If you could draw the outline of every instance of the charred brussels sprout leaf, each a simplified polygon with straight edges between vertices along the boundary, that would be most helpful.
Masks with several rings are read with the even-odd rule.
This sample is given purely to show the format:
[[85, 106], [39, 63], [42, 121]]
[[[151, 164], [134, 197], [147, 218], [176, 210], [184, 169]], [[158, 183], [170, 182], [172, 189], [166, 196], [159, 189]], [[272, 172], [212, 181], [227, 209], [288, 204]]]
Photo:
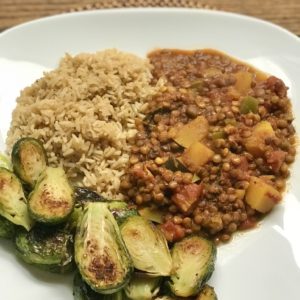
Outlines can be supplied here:
[[73, 260], [73, 236], [61, 228], [55, 227], [41, 226], [33, 228], [30, 232], [26, 232], [23, 230], [17, 231], [15, 241], [18, 256], [22, 258], [26, 263], [31, 264], [51, 272], [60, 273], [64, 273], [73, 269], [74, 265]]
[[15, 225], [9, 221], [5, 218], [1, 216], [0, 217], [0, 238], [4, 238], [9, 239], [13, 238], [13, 237], [15, 233]]
[[40, 175], [34, 189], [29, 196], [29, 210], [32, 217], [39, 222], [49, 224], [57, 224], [63, 222], [72, 212], [74, 205], [73, 190], [69, 183], [63, 168], [55, 168], [47, 167]]
[[153, 276], [167, 276], [171, 273], [172, 267], [172, 260], [165, 237], [162, 233], [154, 224], [140, 216], [132, 216], [123, 223], [121, 227], [121, 233], [127, 248], [133, 260], [134, 265], [136, 269], [144, 271]]
[[131, 276], [133, 269], [132, 261], [121, 237], [117, 223], [108, 208], [106, 203], [95, 202], [87, 204], [81, 217], [78, 225], [75, 237], [75, 260], [83, 280], [96, 292], [104, 294], [111, 294], [116, 292], [123, 288], [128, 282]]
[[196, 299], [197, 300], [217, 300], [217, 296], [214, 290], [214, 288], [208, 285], [204, 285], [202, 289]]
[[82, 279], [80, 275], [80, 273], [76, 273], [73, 283], [73, 290], [74, 300], [125, 300], [124, 296], [123, 291], [120, 291], [116, 293], [108, 295], [100, 294], [92, 290]]
[[91, 202], [106, 202], [107, 200], [102, 196], [97, 193], [86, 188], [79, 187], [75, 187], [74, 190], [74, 200], [75, 202], [73, 211], [68, 220], [68, 224], [67, 225], [70, 230], [72, 230], [76, 229], [78, 221], [86, 205]]
[[11, 156], [12, 160], [13, 168], [15, 172], [19, 177], [23, 181], [33, 187], [37, 179], [41, 173], [47, 166], [47, 157], [45, 151], [41, 142], [33, 138], [26, 137], [19, 140], [15, 143], [13, 147]]
[[216, 255], [216, 247], [212, 242], [199, 236], [189, 236], [178, 242], [174, 246], [172, 250], [172, 255], [174, 271], [170, 278], [169, 286], [171, 290], [176, 296], [183, 297], [188, 297], [196, 295], [211, 276], [214, 270], [214, 266]]
[[[134, 208], [129, 206], [126, 202], [122, 201], [111, 201], [107, 200], [107, 206], [108, 208], [111, 212], [119, 225], [120, 225], [129, 217], [134, 215], [138, 215], [138, 211]], [[79, 219], [84, 209], [84, 205], [82, 206], [77, 206], [75, 203], [75, 207], [71, 216], [69, 219], [69, 227], [72, 229], [76, 228]], [[89, 200], [85, 200], [84, 202], [86, 206]], [[92, 200], [91, 202], [98, 202], [93, 200]]]
[[75, 203], [75, 207], [82, 206], [83, 206], [87, 203], [92, 202], [103, 202], [107, 201], [105, 198], [97, 193], [86, 188], [78, 187], [76, 187], [74, 193]]
[[129, 300], [151, 300], [158, 294], [160, 286], [160, 278], [145, 277], [133, 276], [129, 283], [125, 288], [125, 293]]
[[33, 226], [33, 222], [29, 215], [27, 207], [27, 201], [24, 194], [21, 182], [12, 172], [4, 168], [0, 168], [0, 214], [14, 224], [22, 226], [28, 230]]

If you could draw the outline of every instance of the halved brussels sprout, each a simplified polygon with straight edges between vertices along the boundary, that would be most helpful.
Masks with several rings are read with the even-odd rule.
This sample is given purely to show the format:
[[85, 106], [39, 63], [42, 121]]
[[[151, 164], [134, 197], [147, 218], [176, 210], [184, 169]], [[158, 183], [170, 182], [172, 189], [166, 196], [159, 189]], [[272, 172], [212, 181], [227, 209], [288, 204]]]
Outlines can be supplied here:
[[10, 239], [13, 238], [13, 237], [15, 233], [15, 225], [9, 221], [5, 218], [1, 216], [0, 217], [0, 238]]
[[157, 277], [141, 277], [137, 275], [134, 275], [131, 279], [129, 283], [125, 288], [124, 290], [127, 297], [131, 300], [151, 300], [158, 294], [160, 287], [161, 278]]
[[155, 300], [176, 300], [176, 299], [170, 296], [158, 296], [160, 297], [156, 297]]
[[170, 275], [172, 268], [172, 260], [165, 237], [162, 233], [154, 224], [140, 216], [131, 216], [121, 226], [121, 233], [127, 248], [133, 260], [134, 265], [136, 269], [144, 271], [154, 276], [166, 276]]
[[21, 178], [21, 180], [33, 187], [37, 179], [42, 172], [46, 168], [47, 164], [47, 158], [46, 153], [42, 144], [39, 140], [29, 137], [19, 139], [15, 144], [14, 144], [11, 155], [14, 172]]
[[75, 260], [83, 280], [94, 290], [99, 293], [107, 294], [111, 294], [120, 290], [129, 282], [133, 269], [132, 261], [123, 241], [117, 223], [112, 214], [109, 210], [106, 203], [96, 202], [87, 204], [78, 224], [75, 239]]
[[11, 222], [17, 225], [22, 226], [29, 231], [33, 224], [33, 220], [30, 218], [27, 207], [27, 201], [24, 194], [21, 182], [12, 172], [4, 168], [0, 168], [0, 214]]
[[63, 222], [72, 212], [74, 205], [73, 189], [70, 185], [63, 169], [61, 168], [57, 168], [47, 167], [40, 175], [33, 191], [30, 193], [28, 203], [29, 211], [32, 217], [39, 222], [49, 224], [57, 224]]
[[196, 295], [211, 276], [214, 270], [214, 266], [216, 255], [216, 247], [212, 242], [199, 236], [189, 236], [178, 242], [174, 246], [172, 250], [172, 256], [174, 271], [170, 278], [169, 285], [171, 290], [176, 296], [183, 297], [188, 297]]
[[207, 285], [204, 285], [196, 299], [197, 300], [217, 300], [217, 296], [214, 290], [214, 288], [206, 284]]
[[98, 293], [94, 291], [83, 281], [81, 275], [80, 277], [80, 273], [76, 273], [74, 278], [73, 285], [73, 290], [74, 300], [125, 300], [123, 291], [122, 290], [116, 293], [107, 295], [101, 294]]
[[22, 230], [17, 231], [15, 241], [18, 256], [22, 258], [26, 263], [31, 264], [46, 270], [57, 273], [64, 273], [73, 269], [74, 265], [73, 260], [73, 236], [68, 232], [67, 232], [60, 227], [48, 227], [40, 225], [39, 227], [34, 227], [29, 233]]

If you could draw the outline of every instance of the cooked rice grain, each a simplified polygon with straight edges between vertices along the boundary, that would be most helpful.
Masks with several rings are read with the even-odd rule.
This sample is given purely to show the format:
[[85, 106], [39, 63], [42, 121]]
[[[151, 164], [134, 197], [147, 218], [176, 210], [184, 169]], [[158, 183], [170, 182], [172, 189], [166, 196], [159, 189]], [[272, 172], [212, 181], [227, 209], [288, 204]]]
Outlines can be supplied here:
[[78, 184], [96, 190], [105, 196], [114, 198], [121, 197], [119, 193], [120, 178], [128, 161], [129, 153], [128, 139], [136, 134], [135, 117], [142, 117], [142, 112], [146, 104], [146, 100], [158, 91], [159, 86], [154, 87], [150, 85], [151, 78], [150, 64], [145, 60], [130, 54], [119, 52], [115, 50], [107, 50], [93, 54], [81, 54], [74, 57], [67, 55], [61, 60], [58, 68], [46, 74], [29, 87], [25, 88], [17, 100], [17, 105], [14, 111], [10, 130], [7, 139], [8, 152], [10, 151], [14, 142], [22, 137], [30, 136], [42, 140], [48, 155], [49, 163], [53, 166], [62, 165], [71, 179]]

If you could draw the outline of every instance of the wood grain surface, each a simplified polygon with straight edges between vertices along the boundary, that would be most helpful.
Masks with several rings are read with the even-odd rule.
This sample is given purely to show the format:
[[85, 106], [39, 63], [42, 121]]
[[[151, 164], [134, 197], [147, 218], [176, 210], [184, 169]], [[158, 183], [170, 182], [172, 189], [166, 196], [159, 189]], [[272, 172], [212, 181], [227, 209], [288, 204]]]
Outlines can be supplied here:
[[300, 35], [300, 0], [209, 0], [100, 0], [96, 1], [88, 0], [0, 0], [0, 31], [24, 22], [42, 17], [75, 10], [95, 8], [105, 8], [127, 6], [182, 6], [205, 7], [232, 12], [237, 12], [243, 14], [260, 18], [277, 24], [289, 30], [297, 35]]

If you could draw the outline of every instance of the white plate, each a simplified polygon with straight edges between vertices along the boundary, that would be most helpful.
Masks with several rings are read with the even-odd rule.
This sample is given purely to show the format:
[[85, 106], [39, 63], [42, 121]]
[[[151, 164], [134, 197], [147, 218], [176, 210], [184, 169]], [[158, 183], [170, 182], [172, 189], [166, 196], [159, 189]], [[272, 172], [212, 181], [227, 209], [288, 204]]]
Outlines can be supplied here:
[[[251, 18], [222, 12], [179, 9], [127, 9], [129, 10], [99, 11], [60, 15], [28, 23], [9, 30], [0, 35], [0, 128], [3, 144], [9, 124], [11, 112], [20, 89], [41, 75], [42, 70], [55, 67], [65, 52], [74, 53], [93, 51], [114, 47], [144, 56], [149, 51], [157, 47], [167, 47], [192, 49], [208, 47], [218, 49], [251, 63], [265, 71], [281, 77], [290, 88], [289, 93], [293, 103], [295, 114], [300, 112], [300, 40], [289, 32], [269, 23]], [[216, 270], [210, 282], [216, 289], [220, 300], [300, 300], [300, 186], [296, 184], [300, 174], [300, 162], [298, 158], [293, 168], [288, 190], [282, 203], [276, 207], [257, 229], [237, 236], [232, 243], [219, 248]], [[0, 241], [0, 300], [51, 300], [72, 300], [71, 276], [51, 275], [28, 266], [17, 260], [9, 243]], [[299, 117], [295, 122], [296, 130], [300, 132]]]

